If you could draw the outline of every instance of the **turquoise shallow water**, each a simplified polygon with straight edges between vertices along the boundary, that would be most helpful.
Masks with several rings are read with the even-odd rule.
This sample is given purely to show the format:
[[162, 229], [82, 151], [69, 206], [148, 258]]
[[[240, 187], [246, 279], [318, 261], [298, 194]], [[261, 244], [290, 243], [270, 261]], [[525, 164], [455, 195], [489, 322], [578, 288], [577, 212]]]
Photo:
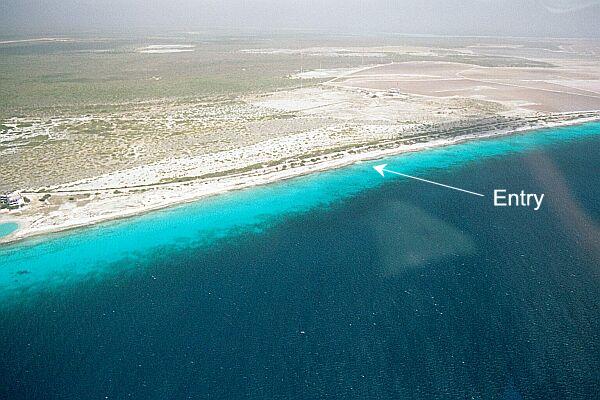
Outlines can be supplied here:
[[[384, 183], [383, 179], [373, 171], [372, 166], [386, 161], [388, 168], [415, 175], [466, 165], [474, 161], [525, 152], [546, 146], [580, 139], [600, 134], [599, 122], [575, 126], [542, 130], [529, 133], [471, 142], [420, 152], [406, 154], [372, 162], [358, 164], [342, 169], [315, 174], [267, 186], [249, 189], [207, 199], [195, 203], [124, 220], [30, 240], [14, 245], [0, 247], [0, 299], [22, 299], [35, 300], [35, 293], [87, 279], [100, 279], [103, 275], [118, 273], [125, 269], [141, 268], [145, 259], [165, 251], [192, 246], [203, 246], [246, 232], [258, 232], [275, 224], [282, 218], [332, 204]], [[397, 177], [388, 177], [385, 179], [404, 179]], [[466, 185], [466, 189], [477, 190]]]
[[8, 222], [10, 223], [0, 223], [0, 237], [6, 236], [7, 235], [13, 232], [18, 229], [18, 224]]

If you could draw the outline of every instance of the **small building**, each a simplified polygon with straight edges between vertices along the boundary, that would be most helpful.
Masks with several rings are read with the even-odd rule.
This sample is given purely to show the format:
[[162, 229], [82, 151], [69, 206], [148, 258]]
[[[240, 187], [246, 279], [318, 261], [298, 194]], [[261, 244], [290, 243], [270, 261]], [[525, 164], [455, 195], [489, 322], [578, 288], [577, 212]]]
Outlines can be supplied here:
[[8, 193], [0, 194], [0, 206], [11, 208], [19, 208], [25, 205], [25, 201], [23, 197], [20, 193], [16, 192], [11, 192], [13, 193]]

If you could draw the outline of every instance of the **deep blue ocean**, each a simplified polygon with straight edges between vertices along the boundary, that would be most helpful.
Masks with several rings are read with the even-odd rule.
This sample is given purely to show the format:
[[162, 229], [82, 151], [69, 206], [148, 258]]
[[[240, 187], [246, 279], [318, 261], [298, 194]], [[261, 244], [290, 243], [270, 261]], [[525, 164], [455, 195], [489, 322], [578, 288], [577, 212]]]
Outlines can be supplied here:
[[[394, 399], [600, 399], [600, 124], [595, 123], [472, 142], [389, 158], [237, 192], [138, 217], [35, 239], [0, 248], [0, 399], [305, 399], [328, 398]], [[546, 194], [542, 209], [492, 207], [492, 191], [499, 189]], [[483, 198], [395, 176], [380, 177], [371, 167], [385, 161], [391, 169], [485, 194]]]

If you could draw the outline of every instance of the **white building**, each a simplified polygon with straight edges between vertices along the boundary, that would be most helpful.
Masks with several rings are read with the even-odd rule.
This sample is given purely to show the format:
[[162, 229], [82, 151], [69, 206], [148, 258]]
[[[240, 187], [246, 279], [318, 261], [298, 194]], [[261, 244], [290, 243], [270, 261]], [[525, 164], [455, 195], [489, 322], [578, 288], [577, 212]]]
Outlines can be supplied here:
[[24, 205], [25, 203], [24, 199], [20, 193], [16, 192], [14, 192], [10, 193], [0, 194], [0, 206], [7, 206], [10, 208], [18, 208]]

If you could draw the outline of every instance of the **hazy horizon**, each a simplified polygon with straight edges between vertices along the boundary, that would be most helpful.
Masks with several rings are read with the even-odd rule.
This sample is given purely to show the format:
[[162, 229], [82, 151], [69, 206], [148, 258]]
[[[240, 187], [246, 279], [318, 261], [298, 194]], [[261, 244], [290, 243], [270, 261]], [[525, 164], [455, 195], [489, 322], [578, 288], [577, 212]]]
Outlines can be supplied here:
[[9, 35], [61, 34], [76, 32], [115, 32], [181, 30], [202, 31], [216, 30], [243, 33], [262, 32], [312, 31], [345, 34], [370, 34], [383, 33], [427, 35], [486, 36], [581, 37], [600, 37], [597, 20], [600, 20], [600, 0], [424, 0], [417, 2], [407, 1], [361, 0], [304, 0], [286, 1], [264, 0], [199, 0], [158, 0], [150, 4], [140, 0], [101, 0], [97, 1], [55, 0], [7, 0], [0, 5], [0, 34]]

